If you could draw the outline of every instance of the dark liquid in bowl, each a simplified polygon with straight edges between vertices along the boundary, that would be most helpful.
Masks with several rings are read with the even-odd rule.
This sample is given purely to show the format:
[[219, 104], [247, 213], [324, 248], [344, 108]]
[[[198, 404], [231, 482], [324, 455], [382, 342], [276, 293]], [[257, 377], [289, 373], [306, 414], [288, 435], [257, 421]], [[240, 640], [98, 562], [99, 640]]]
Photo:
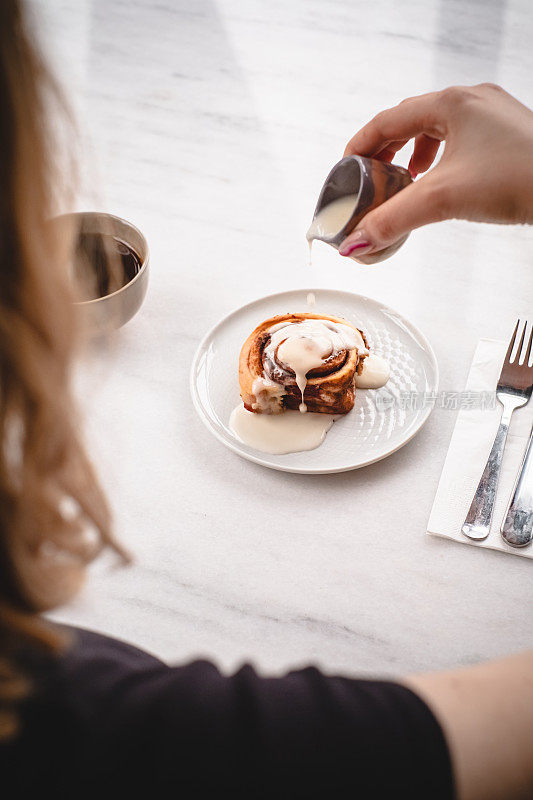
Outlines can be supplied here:
[[79, 235], [75, 251], [73, 269], [75, 286], [78, 301], [86, 301], [101, 298], [113, 293], [129, 283], [139, 272], [142, 266], [142, 261], [139, 255], [127, 244], [111, 234], [89, 233], [82, 232]]

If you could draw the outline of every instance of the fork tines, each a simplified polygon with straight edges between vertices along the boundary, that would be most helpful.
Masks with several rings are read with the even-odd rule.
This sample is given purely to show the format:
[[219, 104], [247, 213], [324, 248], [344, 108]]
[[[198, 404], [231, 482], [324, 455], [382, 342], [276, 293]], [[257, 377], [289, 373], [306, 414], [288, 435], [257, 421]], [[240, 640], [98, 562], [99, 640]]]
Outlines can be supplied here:
[[[522, 388], [533, 385], [533, 365], [531, 365], [531, 359], [533, 336], [533, 323], [526, 318], [518, 318], [504, 361], [497, 387], [506, 386]], [[518, 341], [519, 332], [520, 336]]]

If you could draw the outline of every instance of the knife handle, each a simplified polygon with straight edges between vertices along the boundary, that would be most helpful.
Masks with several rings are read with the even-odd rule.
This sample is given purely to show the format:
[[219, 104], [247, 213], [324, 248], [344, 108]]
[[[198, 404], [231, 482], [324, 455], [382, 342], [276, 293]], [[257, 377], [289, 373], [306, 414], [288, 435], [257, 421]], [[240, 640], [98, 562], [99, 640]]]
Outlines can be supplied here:
[[503, 539], [510, 545], [514, 547], [524, 547], [533, 540], [533, 428], [529, 439], [506, 511], [505, 517], [500, 530]]
[[466, 518], [461, 529], [462, 533], [469, 538], [475, 540], [482, 540], [489, 536], [501, 465], [511, 417], [514, 407], [504, 405], [503, 411], [497, 433], [484, 470], [476, 490]]

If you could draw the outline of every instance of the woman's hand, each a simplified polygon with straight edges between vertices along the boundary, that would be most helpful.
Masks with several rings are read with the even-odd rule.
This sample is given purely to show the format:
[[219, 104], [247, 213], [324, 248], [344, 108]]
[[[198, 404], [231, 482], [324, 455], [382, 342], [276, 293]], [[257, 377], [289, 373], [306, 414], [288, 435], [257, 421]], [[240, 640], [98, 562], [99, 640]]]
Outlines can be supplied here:
[[394, 156], [410, 139], [415, 138], [414, 151], [408, 166], [413, 178], [427, 171], [434, 161], [441, 142], [445, 142], [444, 154], [434, 169], [364, 217], [357, 228], [346, 238], [339, 249], [341, 255], [349, 255], [356, 250], [358, 260], [395, 242], [413, 229], [429, 223], [451, 218], [500, 223], [533, 223], [533, 112], [498, 86], [490, 83], [471, 87], [454, 87], [404, 100], [397, 106], [379, 113], [352, 138], [346, 147], [345, 155], [356, 154], [390, 162]]

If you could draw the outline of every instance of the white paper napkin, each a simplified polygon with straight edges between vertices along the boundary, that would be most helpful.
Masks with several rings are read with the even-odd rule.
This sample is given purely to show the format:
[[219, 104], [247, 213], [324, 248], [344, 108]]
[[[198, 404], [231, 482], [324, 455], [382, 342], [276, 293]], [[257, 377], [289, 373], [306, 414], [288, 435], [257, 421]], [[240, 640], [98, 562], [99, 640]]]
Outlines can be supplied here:
[[[461, 529], [493, 443], [499, 423], [502, 407], [493, 397], [507, 348], [507, 343], [482, 338], [478, 344], [467, 380], [466, 389], [461, 396], [460, 408], [428, 524], [428, 533], [483, 548], [489, 548], [533, 559], [533, 543], [521, 549], [510, 547], [502, 538], [499, 531], [521, 462], [533, 422], [533, 401], [513, 414], [504, 454], [490, 535], [484, 540], [477, 542], [469, 539], [461, 533]], [[464, 407], [470, 404], [472, 408]]]

